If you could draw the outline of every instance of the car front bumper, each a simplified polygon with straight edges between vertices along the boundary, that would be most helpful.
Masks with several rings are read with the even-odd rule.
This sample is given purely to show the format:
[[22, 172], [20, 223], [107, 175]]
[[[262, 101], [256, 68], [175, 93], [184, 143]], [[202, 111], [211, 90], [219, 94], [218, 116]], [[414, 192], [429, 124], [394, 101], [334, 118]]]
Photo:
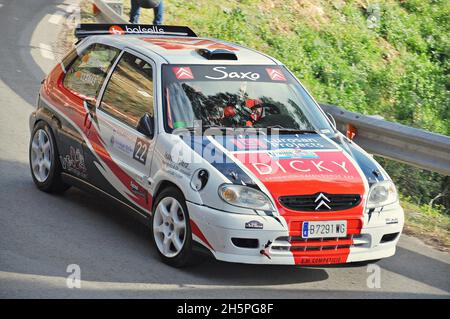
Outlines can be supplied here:
[[[281, 215], [276, 218], [270, 216], [235, 214], [188, 202], [187, 205], [191, 220], [191, 226], [194, 222], [193, 235], [194, 239], [209, 249], [216, 259], [229, 262], [256, 264], [306, 265], [337, 264], [372, 260], [384, 258], [394, 255], [404, 222], [403, 210], [399, 204], [393, 204], [379, 212], [374, 212], [370, 215], [364, 213], [360, 232], [341, 239], [318, 239], [306, 241], [298, 237], [290, 236], [289, 228]], [[257, 221], [264, 227], [261, 229], [248, 229], [244, 226], [251, 221]]]

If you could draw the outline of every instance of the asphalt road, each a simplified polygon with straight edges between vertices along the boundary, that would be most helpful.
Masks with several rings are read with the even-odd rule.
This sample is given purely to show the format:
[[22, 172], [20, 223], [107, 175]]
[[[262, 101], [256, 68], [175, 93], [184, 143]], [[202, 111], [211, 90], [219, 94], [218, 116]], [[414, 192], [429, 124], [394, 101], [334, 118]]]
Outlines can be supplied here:
[[[39, 298], [51, 297], [62, 298], [129, 298], [308, 298], [418, 298], [450, 298], [450, 255], [435, 250], [415, 238], [402, 236], [396, 255], [377, 264], [381, 267], [380, 288], [369, 288], [366, 281], [370, 273], [366, 267], [347, 266], [331, 267], [294, 267], [239, 265], [207, 260], [195, 267], [182, 270], [170, 268], [159, 261], [156, 252], [150, 244], [150, 232], [122, 210], [109, 202], [101, 200], [75, 189], [59, 196], [42, 193], [35, 188], [29, 172], [27, 151], [29, 138], [28, 117], [33, 109], [40, 81], [44, 75], [56, 62], [53, 57], [58, 56], [56, 40], [69, 5], [53, 0], [0, 0], [0, 256], [0, 297]], [[76, 263], [81, 269], [81, 288], [67, 288], [67, 266]]]

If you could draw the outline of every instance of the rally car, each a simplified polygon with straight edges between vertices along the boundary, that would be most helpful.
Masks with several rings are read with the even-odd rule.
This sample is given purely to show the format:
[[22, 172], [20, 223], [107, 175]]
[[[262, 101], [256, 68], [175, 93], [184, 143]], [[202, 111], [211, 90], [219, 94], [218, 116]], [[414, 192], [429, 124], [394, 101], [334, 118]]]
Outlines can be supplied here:
[[30, 117], [31, 134], [29, 156], [32, 177], [38, 188], [46, 192], [63, 192], [72, 185], [90, 190], [117, 201], [150, 223], [156, 249], [164, 262], [179, 267], [191, 264], [197, 252], [207, 252], [220, 261], [258, 264], [315, 265], [370, 261], [393, 256], [404, 224], [404, 217], [395, 186], [386, 172], [372, 157], [336, 129], [334, 123], [289, 70], [274, 58], [239, 45], [213, 39], [200, 38], [188, 27], [136, 25], [84, 25], [77, 26], [78, 44], [43, 81], [35, 110]]

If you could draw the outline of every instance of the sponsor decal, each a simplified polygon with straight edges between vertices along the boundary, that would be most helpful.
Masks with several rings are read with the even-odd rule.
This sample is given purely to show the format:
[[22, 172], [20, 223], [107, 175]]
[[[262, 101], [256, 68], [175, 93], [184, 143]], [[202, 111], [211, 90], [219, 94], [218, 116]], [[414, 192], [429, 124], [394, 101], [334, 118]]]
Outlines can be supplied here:
[[77, 148], [70, 146], [69, 152], [70, 153], [63, 157], [61, 156], [60, 158], [62, 167], [69, 172], [75, 174], [73, 175], [79, 176], [85, 178], [87, 177], [87, 173], [86, 175], [87, 170], [85, 164], [84, 156], [83, 156], [81, 151]]
[[178, 172], [184, 175], [186, 175], [190, 176], [191, 172], [191, 170], [189, 170], [189, 163], [181, 159], [177, 162], [173, 160], [171, 153], [167, 152], [166, 152], [162, 160], [163, 168], [163, 170], [175, 176], [176, 172]]
[[147, 194], [147, 192], [132, 180], [130, 182], [130, 190], [135, 194], [141, 197], [146, 198]]
[[318, 135], [314, 133], [297, 134], [293, 135], [285, 135], [271, 134], [263, 133], [263, 131], [249, 130], [242, 130], [242, 135], [239, 131], [236, 135], [216, 136], [213, 138], [226, 149], [232, 152], [236, 151], [253, 150], [271, 151], [269, 155], [275, 158], [293, 158], [297, 157], [306, 158], [319, 158], [320, 154], [318, 151], [329, 150], [329, 151], [338, 150], [335, 145]]
[[178, 80], [190, 80], [194, 79], [194, 77], [192, 71], [190, 67], [173, 67], [172, 69], [175, 75]]
[[274, 150], [266, 152], [273, 158], [278, 158], [276, 159], [285, 158], [319, 158], [319, 156], [315, 153], [311, 151], [307, 151], [299, 149], [280, 149], [278, 150]]
[[111, 146], [118, 150], [122, 151], [123, 152], [128, 155], [132, 155], [134, 150], [133, 145], [132, 147], [132, 142], [128, 140], [126, 136], [122, 135], [119, 131], [114, 130], [112, 136], [111, 134], [110, 142]]
[[245, 228], [248, 229], [263, 229], [263, 223], [260, 222], [255, 220], [250, 221], [245, 223]]
[[149, 27], [136, 26], [130, 27], [125, 25], [125, 32], [129, 34], [133, 34], [133, 33], [137, 34], [141, 34], [146, 33], [148, 34], [165, 33], [164, 28], [163, 28], [159, 26], [153, 25]]
[[286, 79], [281, 70], [282, 69], [276, 68], [266, 68], [266, 71], [271, 79], [274, 81], [286, 81]]
[[327, 264], [344, 263], [346, 262], [346, 258], [342, 257], [304, 257], [300, 258], [300, 264]]
[[248, 150], [263, 149], [267, 149], [267, 146], [264, 141], [258, 138], [237, 138], [232, 140], [232, 143], [237, 146], [238, 150]]
[[215, 72], [214, 76], [208, 75], [205, 76], [205, 78], [213, 80], [217, 80], [236, 79], [245, 80], [256, 81], [260, 78], [260, 74], [256, 72], [234, 72], [236, 71], [229, 72], [227, 71], [227, 67], [223, 66], [218, 66], [220, 67], [214, 67], [213, 70]]
[[[281, 82], [287, 82], [292, 81], [292, 78], [286, 77], [282, 72], [281, 68], [275, 69], [269, 69], [264, 66], [246, 65], [200, 65], [188, 65], [193, 74], [194, 72], [196, 81], [226, 81], [249, 82], [264, 82], [268, 83]], [[165, 66], [164, 69], [167, 70], [177, 68], [184, 68], [189, 67], [186, 65], [173, 65], [169, 66]], [[170, 72], [169, 75], [170, 80], [180, 80], [180, 77], [172, 78]], [[255, 105], [246, 105], [250, 108]], [[273, 72], [269, 72], [268, 70], [273, 70]], [[171, 45], [174, 46], [173, 42]]]
[[125, 33], [123, 29], [120, 26], [116, 25], [112, 25], [114, 26], [110, 26], [109, 31], [108, 29], [109, 33], [117, 35], [123, 35]]
[[[305, 159], [301, 160], [285, 159], [281, 159], [279, 160], [267, 160], [263, 162], [254, 162], [250, 163], [252, 170], [260, 176], [263, 175], [290, 175], [298, 173], [309, 173], [313, 174], [322, 173], [330, 173], [333, 175], [337, 173], [344, 174], [344, 175], [349, 173], [346, 160], [338, 162], [336, 161], [313, 160]], [[265, 159], [262, 155], [259, 159]]]
[[75, 77], [79, 79], [80, 81], [90, 85], [92, 86], [96, 86], [100, 81], [98, 76], [91, 73], [84, 72], [80, 71], [78, 71], [75, 73]]
[[198, 191], [202, 190], [205, 186], [209, 178], [209, 172], [203, 169], [199, 169], [193, 174], [190, 185], [194, 190]]
[[134, 159], [141, 163], [145, 165], [150, 144], [145, 140], [137, 137], [135, 147], [133, 153], [133, 159]]
[[289, 136], [291, 137], [267, 138], [266, 140], [269, 145], [273, 148], [280, 149], [293, 148], [308, 149], [312, 149], [335, 148], [327, 142], [323, 139], [319, 137], [303, 137]]
[[386, 218], [385, 220], [386, 224], [398, 224], [398, 218]]

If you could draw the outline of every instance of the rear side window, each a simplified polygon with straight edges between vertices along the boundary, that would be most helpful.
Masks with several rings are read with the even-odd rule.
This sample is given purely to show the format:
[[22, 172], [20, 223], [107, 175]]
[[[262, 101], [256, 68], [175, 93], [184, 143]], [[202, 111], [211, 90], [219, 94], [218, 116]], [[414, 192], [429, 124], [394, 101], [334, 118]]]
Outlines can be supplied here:
[[120, 51], [118, 49], [99, 44], [95, 44], [83, 52], [72, 64], [68, 69], [65, 77], [63, 83], [65, 87], [74, 93], [83, 97], [95, 99], [108, 72], [115, 59], [118, 55]]
[[140, 118], [147, 112], [153, 117], [153, 81], [152, 66], [147, 62], [129, 53], [125, 52], [113, 72], [104, 92], [100, 107], [105, 112], [124, 123], [134, 128], [136, 128]]

